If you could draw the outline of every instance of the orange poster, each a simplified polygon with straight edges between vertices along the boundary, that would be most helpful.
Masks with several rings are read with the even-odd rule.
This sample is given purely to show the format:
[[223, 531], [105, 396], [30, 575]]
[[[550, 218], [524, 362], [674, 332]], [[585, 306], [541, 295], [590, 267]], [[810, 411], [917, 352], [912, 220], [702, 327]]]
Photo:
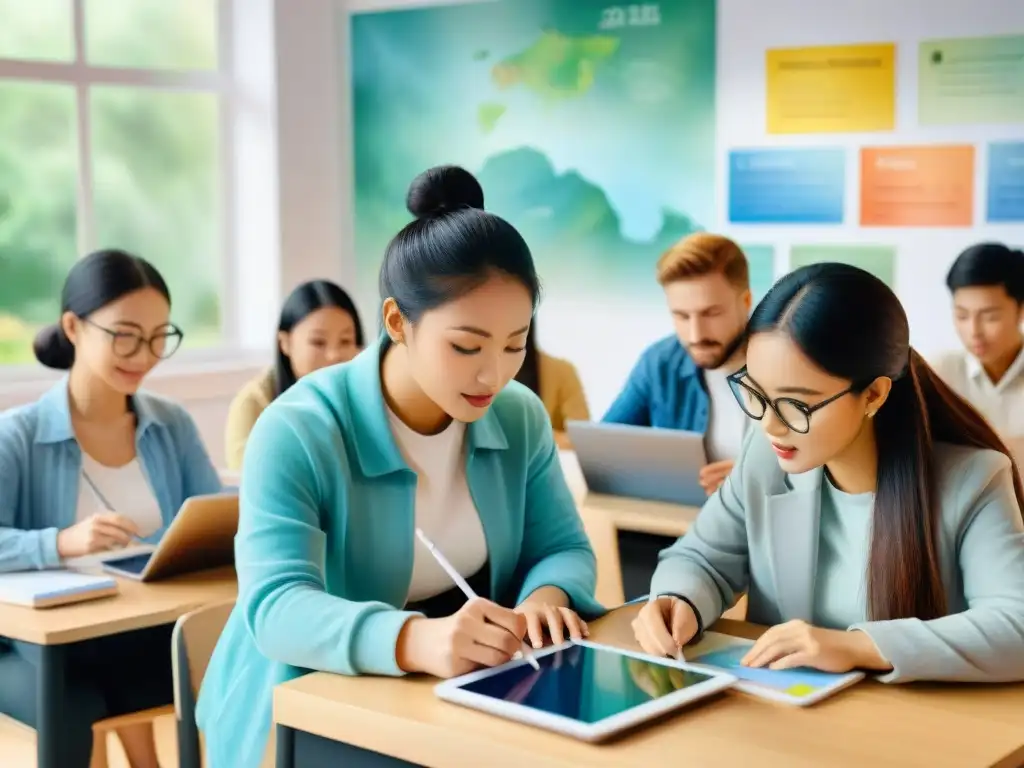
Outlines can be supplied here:
[[918, 146], [862, 148], [861, 156], [860, 226], [887, 227], [956, 227], [971, 226], [973, 222], [974, 174], [975, 148], [970, 145], [949, 146]]

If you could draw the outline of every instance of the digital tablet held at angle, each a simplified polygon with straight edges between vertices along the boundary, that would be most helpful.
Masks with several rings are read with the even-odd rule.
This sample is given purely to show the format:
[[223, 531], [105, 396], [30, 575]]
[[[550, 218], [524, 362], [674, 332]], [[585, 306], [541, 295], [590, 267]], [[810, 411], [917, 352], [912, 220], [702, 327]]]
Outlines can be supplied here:
[[741, 660], [752, 646], [752, 641], [708, 631], [697, 645], [686, 648], [686, 658], [694, 668], [728, 673], [737, 679], [736, 689], [761, 698], [797, 706], [808, 706], [831, 696], [863, 679], [866, 675], [860, 671], [844, 673], [830, 673], [807, 668], [773, 670], [766, 667], [746, 667], [741, 664]]
[[700, 471], [707, 462], [703, 434], [688, 431], [598, 422], [568, 421], [566, 427], [588, 490], [593, 493], [660, 501], [694, 507], [702, 506], [707, 500], [707, 495], [700, 483]]
[[104, 558], [102, 570], [121, 576], [145, 582], [157, 581], [177, 575], [234, 564], [234, 539], [238, 526], [238, 496], [233, 494], [215, 494], [192, 497], [186, 500], [157, 546], [150, 552], [134, 550]]
[[480, 670], [439, 684], [435, 689], [437, 696], [444, 700], [590, 742], [596, 742], [727, 689], [735, 683], [736, 678], [726, 673], [697, 670], [687, 664], [584, 641], [578, 641], [538, 651], [534, 655], [541, 669], [535, 670], [524, 661], [514, 661], [496, 668]]

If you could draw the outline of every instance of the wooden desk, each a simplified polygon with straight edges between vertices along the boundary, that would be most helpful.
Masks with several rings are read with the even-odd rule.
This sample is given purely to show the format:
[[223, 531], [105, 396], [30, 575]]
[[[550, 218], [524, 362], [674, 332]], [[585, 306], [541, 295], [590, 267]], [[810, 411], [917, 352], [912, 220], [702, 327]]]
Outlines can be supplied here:
[[606, 606], [620, 605], [625, 601], [618, 535], [619, 531], [632, 531], [672, 537], [682, 536], [696, 518], [700, 508], [658, 502], [586, 493], [579, 503], [579, 512], [597, 559], [598, 569], [596, 599]]
[[[921, 685], [887, 686], [868, 680], [816, 706], [804, 709], [772, 704], [733, 691], [599, 747], [436, 700], [431, 679], [348, 678], [318, 672], [277, 687], [274, 696], [274, 717], [277, 724], [278, 768], [367, 764], [380, 768], [409, 765], [436, 768], [524, 768], [661, 766], [683, 761], [688, 765], [732, 767], [749, 764], [764, 768], [886, 768], [947, 768], [1016, 767], [1024, 764], [1024, 684], [1011, 686]], [[593, 640], [635, 649], [629, 622], [637, 609], [628, 606], [591, 625]], [[714, 629], [747, 636], [757, 635], [757, 627], [723, 620]]]
[[68, 764], [61, 751], [62, 718], [64, 702], [65, 650], [69, 644], [105, 636], [172, 623], [186, 613], [204, 605], [231, 599], [237, 596], [237, 579], [231, 567], [192, 574], [152, 584], [144, 584], [128, 579], [118, 579], [120, 592], [115, 596], [72, 605], [40, 610], [0, 604], [0, 637], [21, 641], [39, 646], [40, 656], [37, 702], [37, 768], [67, 768]]

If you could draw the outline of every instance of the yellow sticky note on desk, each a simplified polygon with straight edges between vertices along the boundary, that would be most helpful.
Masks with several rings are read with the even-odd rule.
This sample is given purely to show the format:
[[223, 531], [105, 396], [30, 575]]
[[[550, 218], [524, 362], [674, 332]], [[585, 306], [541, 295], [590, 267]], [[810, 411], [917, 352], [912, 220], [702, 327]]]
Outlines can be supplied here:
[[812, 685], [804, 683], [798, 683], [784, 690], [784, 692], [788, 695], [796, 697], [803, 697], [815, 693], [818, 689]]
[[883, 131], [895, 128], [895, 43], [769, 49], [766, 53], [766, 89], [767, 133], [772, 134], [793, 134]]

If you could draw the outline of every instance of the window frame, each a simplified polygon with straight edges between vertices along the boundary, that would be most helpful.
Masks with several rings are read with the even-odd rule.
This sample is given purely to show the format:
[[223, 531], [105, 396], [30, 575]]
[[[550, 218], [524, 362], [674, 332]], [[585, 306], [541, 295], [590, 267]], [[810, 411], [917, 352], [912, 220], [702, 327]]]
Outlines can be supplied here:
[[[218, 100], [219, 153], [220, 269], [219, 280], [220, 290], [221, 342], [213, 347], [179, 352], [159, 368], [155, 375], [180, 376], [189, 369], [243, 365], [251, 365], [254, 355], [242, 353], [238, 280], [236, 191], [237, 171], [234, 143], [239, 102], [234, 81], [236, 0], [215, 0], [217, 17], [217, 69], [191, 71], [91, 65], [86, 60], [86, 0], [69, 0], [73, 37], [73, 59], [69, 61], [41, 61], [0, 57], [0, 81], [58, 84], [73, 87], [75, 94], [76, 118], [75, 144], [77, 165], [76, 208], [76, 244], [79, 258], [103, 245], [95, 240], [90, 93], [93, 86], [125, 86], [154, 91], [170, 91], [213, 94]], [[20, 386], [52, 379], [54, 375], [34, 364], [1, 365], [2, 385]]]

